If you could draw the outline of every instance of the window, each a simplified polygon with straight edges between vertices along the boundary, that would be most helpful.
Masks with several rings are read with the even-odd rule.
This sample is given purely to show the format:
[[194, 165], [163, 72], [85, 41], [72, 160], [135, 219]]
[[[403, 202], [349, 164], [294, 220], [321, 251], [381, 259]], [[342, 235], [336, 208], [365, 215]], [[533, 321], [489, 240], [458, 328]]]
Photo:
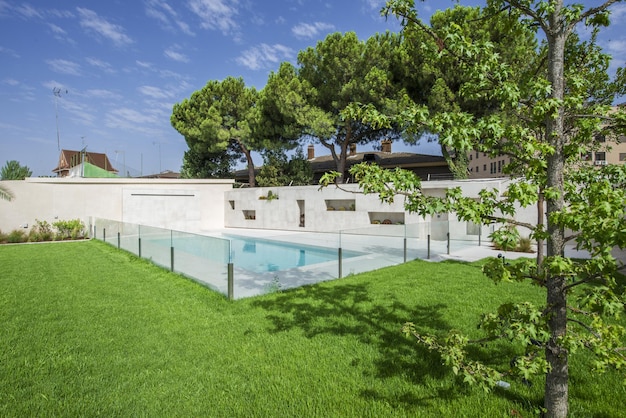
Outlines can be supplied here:
[[619, 153], [619, 161], [624, 162], [622, 161], [626, 161], [626, 153]]
[[502, 162], [503, 161], [499, 160], [497, 166], [497, 172], [500, 173], [502, 172]]
[[476, 166], [476, 173], [480, 172], [479, 171], [479, 166]]
[[606, 157], [605, 152], [596, 152], [595, 155], [595, 160], [598, 161], [603, 160], [601, 161], [606, 160]]
[[476, 151], [476, 158], [479, 158], [479, 153], [480, 152]]
[[598, 142], [602, 143], [606, 142], [606, 138], [605, 135], [599, 134], [598, 133], [595, 137], [596, 142]]
[[471, 153], [469, 156], [469, 160], [472, 161], [472, 159], [473, 155]]

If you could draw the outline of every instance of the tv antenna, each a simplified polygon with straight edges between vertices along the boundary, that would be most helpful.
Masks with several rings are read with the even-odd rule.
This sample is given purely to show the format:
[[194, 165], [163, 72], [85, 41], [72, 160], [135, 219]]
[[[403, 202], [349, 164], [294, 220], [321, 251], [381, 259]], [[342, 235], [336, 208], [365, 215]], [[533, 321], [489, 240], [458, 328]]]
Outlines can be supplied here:
[[60, 150], [60, 136], [59, 131], [58, 110], [58, 100], [63, 94], [67, 94], [68, 90], [67, 89], [63, 90], [63, 89], [58, 87], [54, 87], [52, 90], [55, 97], [55, 108], [56, 122], [57, 138], [58, 150]]

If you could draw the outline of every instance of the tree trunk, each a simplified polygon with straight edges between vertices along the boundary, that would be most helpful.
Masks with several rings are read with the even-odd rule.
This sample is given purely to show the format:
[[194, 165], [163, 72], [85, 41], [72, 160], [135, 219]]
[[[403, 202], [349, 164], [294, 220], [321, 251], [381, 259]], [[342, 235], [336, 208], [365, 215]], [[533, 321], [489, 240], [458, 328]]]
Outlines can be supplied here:
[[[543, 191], [541, 187], [538, 193], [537, 210], [537, 227], [539, 228], [543, 227], [544, 223], [544, 196]], [[544, 257], [544, 249], [545, 241], [542, 239], [537, 239], [537, 255], [536, 259], [538, 271], [539, 274], [541, 274]]]
[[[559, 344], [559, 338], [567, 333], [567, 311], [566, 278], [562, 276], [548, 276], [546, 283], [547, 293], [548, 324], [550, 332], [550, 338], [546, 347], [546, 358], [550, 368], [546, 376], [544, 406], [547, 411], [546, 417], [566, 417], [568, 413], [568, 351]], [[547, 228], [549, 236], [547, 248], [547, 256], [562, 256], [564, 252], [564, 228], [550, 220], [550, 214], [561, 211], [564, 207], [564, 176], [565, 160], [563, 151], [565, 143], [564, 132], [564, 112], [561, 104], [557, 116], [547, 115], [546, 120], [546, 137], [555, 150], [547, 162], [547, 188], [557, 192], [557, 197], [546, 200], [548, 219]], [[563, 1], [559, 0], [552, 5], [556, 8], [549, 17], [550, 26], [546, 34], [548, 45], [548, 78], [552, 87], [551, 98], [561, 101], [564, 96], [564, 57], [566, 34], [561, 10]]]
[[337, 170], [341, 175], [341, 183], [346, 183], [348, 178], [346, 171], [346, 164], [348, 149], [350, 143], [352, 139], [352, 127], [349, 121], [346, 124], [346, 134], [343, 140], [340, 144], [340, 154], [336, 160]]
[[256, 187], [255, 176], [255, 169], [253, 160], [251, 155], [251, 151], [240, 141], [237, 141], [240, 147], [246, 158], [247, 163], [248, 175], [249, 179], [248, 184], [249, 182], [249, 187]]
[[341, 182], [346, 183], [348, 178], [346, 170], [347, 151], [348, 147], [348, 141], [346, 140], [340, 144], [340, 152], [339, 157], [337, 161], [337, 170], [341, 175]]

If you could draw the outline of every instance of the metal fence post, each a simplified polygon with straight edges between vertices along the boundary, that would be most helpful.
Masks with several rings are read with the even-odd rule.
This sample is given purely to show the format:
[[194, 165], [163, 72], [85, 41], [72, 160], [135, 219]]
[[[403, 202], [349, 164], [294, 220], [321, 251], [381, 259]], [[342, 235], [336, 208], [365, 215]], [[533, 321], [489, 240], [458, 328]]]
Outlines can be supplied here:
[[408, 262], [407, 261], [407, 239], [408, 238], [404, 237], [404, 263]]
[[117, 235], [117, 247], [119, 250], [121, 246], [120, 243], [121, 239], [120, 236], [120, 232], [118, 232]]
[[103, 228], [103, 241], [106, 242], [106, 228]]
[[174, 246], [171, 246], [171, 250], [170, 254], [171, 258], [171, 271], [174, 272]]
[[232, 262], [231, 262], [229, 263], [228, 264], [228, 299], [230, 300], [234, 300], [234, 267]]
[[338, 249], [338, 278], [342, 278], [342, 249], [340, 246]]
[[142, 256], [142, 252], [141, 237], [139, 237], [138, 240], [138, 257], [141, 258]]
[[449, 256], [450, 252], [450, 234], [448, 231], [447, 236], [447, 253]]
[[431, 249], [431, 236], [429, 233], [427, 236], [427, 259], [430, 259]]

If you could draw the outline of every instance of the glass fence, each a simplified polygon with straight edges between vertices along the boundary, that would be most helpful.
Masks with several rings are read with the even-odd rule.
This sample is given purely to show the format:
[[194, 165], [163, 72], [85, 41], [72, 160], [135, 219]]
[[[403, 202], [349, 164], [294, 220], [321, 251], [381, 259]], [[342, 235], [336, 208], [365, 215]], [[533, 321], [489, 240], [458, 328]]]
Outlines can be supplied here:
[[147, 226], [101, 219], [94, 219], [92, 223], [92, 237], [100, 240], [148, 260], [157, 265], [193, 279], [223, 294], [228, 295], [228, 268], [230, 261], [230, 241], [226, 239], [206, 236]]
[[487, 245], [484, 239], [491, 233], [491, 227], [474, 226], [445, 220], [412, 224], [377, 225], [333, 232], [316, 232], [233, 229], [218, 231], [210, 235], [200, 235], [147, 226], [94, 218], [91, 227], [91, 236], [150, 261], [155, 264], [193, 279], [231, 298], [242, 298], [342, 277], [402, 263], [416, 259], [439, 259], [470, 246]]

